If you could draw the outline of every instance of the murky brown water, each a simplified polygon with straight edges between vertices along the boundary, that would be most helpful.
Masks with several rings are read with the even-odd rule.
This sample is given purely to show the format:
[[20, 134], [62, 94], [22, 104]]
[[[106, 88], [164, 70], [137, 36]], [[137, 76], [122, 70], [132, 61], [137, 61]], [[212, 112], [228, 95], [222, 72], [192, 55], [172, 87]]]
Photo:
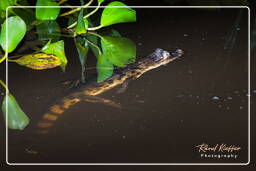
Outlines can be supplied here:
[[[66, 73], [62, 73], [60, 69], [54, 69], [46, 71], [34, 71], [9, 63], [9, 81], [10, 89], [31, 119], [31, 124], [22, 132], [9, 130], [9, 163], [35, 163], [78, 162], [82, 163], [123, 162], [136, 163], [153, 162], [178, 163], [225, 162], [246, 163], [248, 159], [248, 98], [247, 93], [248, 81], [248, 42], [247, 9], [244, 10], [236, 41], [231, 53], [223, 48], [226, 41], [225, 37], [231, 30], [238, 13], [239, 9], [205, 10], [175, 9], [138, 9], [138, 22], [133, 24], [127, 24], [115, 26], [122, 34], [136, 42], [139, 56], [145, 56], [158, 47], [168, 50], [179, 48], [184, 50], [185, 54], [182, 58], [167, 65], [148, 72], [137, 80], [130, 82], [127, 91], [121, 94], [117, 94], [118, 87], [100, 96], [114, 100], [122, 105], [121, 110], [102, 104], [80, 103], [68, 110], [56, 121], [48, 134], [42, 135], [36, 134], [36, 125], [48, 107], [52, 105], [56, 98], [64, 96], [67, 88], [59, 83], [64, 80], [79, 77], [80, 71], [80, 65], [77, 57], [76, 50], [71, 41], [66, 41], [67, 55], [70, 61]], [[235, 145], [243, 148], [238, 153], [238, 159], [201, 158], [196, 146], [203, 143], [211, 145], [224, 143], [228, 145]], [[252, 107], [255, 103], [256, 87], [252, 87], [251, 98]], [[94, 66], [95, 60], [93, 56], [89, 56], [88, 66]], [[88, 75], [96, 71], [89, 70]], [[2, 116], [0, 122], [3, 123]]]

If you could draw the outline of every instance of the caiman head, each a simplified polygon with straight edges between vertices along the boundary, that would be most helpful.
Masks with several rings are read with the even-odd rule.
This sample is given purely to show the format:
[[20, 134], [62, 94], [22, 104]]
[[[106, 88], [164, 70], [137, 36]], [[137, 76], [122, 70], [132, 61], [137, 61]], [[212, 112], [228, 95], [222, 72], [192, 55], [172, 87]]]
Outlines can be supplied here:
[[169, 53], [169, 52], [164, 50], [160, 48], [157, 48], [154, 52], [147, 57], [143, 59], [141, 59], [138, 63], [138, 67], [141, 68], [145, 69], [150, 70], [154, 68], [156, 68], [162, 65], [165, 65], [177, 58], [183, 55], [184, 53], [181, 49], [177, 49], [176, 51]]

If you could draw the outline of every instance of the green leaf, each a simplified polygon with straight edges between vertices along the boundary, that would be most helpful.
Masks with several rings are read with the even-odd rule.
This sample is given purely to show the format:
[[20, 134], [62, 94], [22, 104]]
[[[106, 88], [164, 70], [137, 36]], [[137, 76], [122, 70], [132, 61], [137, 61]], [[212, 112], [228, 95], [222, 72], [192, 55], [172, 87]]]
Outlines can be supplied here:
[[32, 54], [26, 55], [15, 60], [8, 60], [10, 61], [18, 63], [20, 65], [33, 69], [38, 70], [49, 69], [54, 68], [61, 65], [63, 63], [60, 60], [60, 58], [54, 55], [47, 54], [43, 53], [35, 53], [37, 54]]
[[58, 24], [55, 20], [47, 20], [36, 26], [37, 31], [38, 35], [38, 38], [42, 40], [49, 40], [53, 39], [57, 40], [60, 39], [60, 28]]
[[63, 70], [65, 70], [65, 66], [66, 66], [68, 61], [67, 60], [65, 53], [64, 46], [64, 41], [62, 40], [59, 41], [54, 43], [51, 43], [50, 41], [43, 47], [41, 51], [47, 54], [51, 54], [57, 56], [60, 60], [62, 62], [61, 66]]
[[[101, 18], [100, 24], [103, 26], [107, 26], [119, 23], [131, 22], [135, 22], [136, 20], [136, 11], [130, 8], [121, 2], [117, 1], [115, 1], [110, 3], [106, 6], [110, 6], [112, 8], [104, 8]], [[123, 6], [123, 8], [114, 8], [114, 6]]]
[[[60, 8], [58, 7], [56, 8], [36, 8], [36, 19], [41, 20], [54, 20], [58, 17], [60, 10]], [[36, 6], [58, 6], [60, 5], [56, 2], [52, 0], [37, 0]]]
[[88, 42], [83, 38], [79, 38], [79, 37], [75, 39], [75, 43], [79, 56], [79, 58], [81, 65], [84, 65], [87, 57], [88, 50], [89, 50], [88, 46]]
[[[2, 47], [5, 51], [9, 53], [13, 51], [21, 41], [25, 35], [26, 31], [26, 26], [25, 22], [19, 17], [17, 16], [13, 16], [6, 19], [2, 26], [0, 38], [0, 43]], [[6, 30], [8, 29], [8, 35], [7, 34], [8, 40], [7, 44], [8, 48], [6, 46]], [[8, 27], [7, 29], [6, 25], [7, 19], [8, 21]]]
[[130, 39], [121, 37], [117, 37], [103, 36], [103, 39], [102, 37], [101, 42], [103, 53], [108, 59], [108, 60], [116, 66], [121, 67], [125, 66], [127, 64], [135, 62], [136, 54], [136, 47], [134, 43]]
[[99, 3], [102, 3], [106, 0], [98, 0]]
[[8, 6], [10, 6], [10, 4], [9, 0], [1, 0], [0, 3], [0, 10], [1, 10], [5, 11]]
[[75, 39], [75, 44], [79, 55], [79, 59], [81, 64], [82, 70], [81, 75], [81, 79], [84, 84], [85, 81], [85, 74], [84, 76], [85, 68], [85, 63], [86, 61], [89, 48], [88, 43], [85, 39], [86, 38], [79, 38], [79, 37]]
[[[25, 113], [23, 111], [17, 102], [15, 98], [12, 94], [8, 93], [10, 94], [6, 95], [2, 104], [2, 109], [6, 123], [6, 125], [8, 121], [8, 128], [13, 129], [23, 130], [29, 123], [29, 119]], [[8, 109], [8, 113], [7, 115], [6, 104]], [[8, 103], [6, 102], [8, 101]], [[8, 118], [7, 116], [8, 114]], [[7, 99], [8, 97], [8, 100]]]
[[[93, 43], [99, 47], [100, 43], [98, 37], [94, 35], [86, 35], [86, 38]], [[96, 57], [99, 55], [98, 49], [94, 46], [90, 44], [89, 45], [89, 46], [93, 53]]]
[[28, 8], [26, 10], [21, 8], [15, 8], [13, 9], [15, 13], [16, 14], [23, 19], [26, 24], [27, 28], [27, 31], [31, 30], [31, 29], [35, 26], [31, 25], [35, 20], [35, 15], [33, 10]]
[[107, 58], [104, 54], [100, 54], [97, 59], [97, 67], [96, 65], [98, 75], [97, 76], [97, 82], [101, 82], [105, 80], [110, 77], [113, 73], [114, 67], [113, 65]]
[[10, 6], [12, 6], [18, 1], [16, 0], [0, 0], [0, 11], [3, 10], [1, 11], [6, 11], [6, 8]]
[[85, 34], [87, 31], [88, 25], [89, 23], [87, 19], [83, 19], [84, 8], [82, 8], [79, 13], [79, 14], [76, 27], [75, 30], [76, 34], [80, 35], [81, 34]]

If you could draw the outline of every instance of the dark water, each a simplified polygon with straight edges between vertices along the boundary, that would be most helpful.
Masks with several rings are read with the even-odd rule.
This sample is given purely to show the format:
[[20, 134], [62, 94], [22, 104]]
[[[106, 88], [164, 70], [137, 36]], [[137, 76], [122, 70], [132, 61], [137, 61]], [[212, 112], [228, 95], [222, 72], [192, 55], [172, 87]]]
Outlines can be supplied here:
[[[10, 163], [106, 163], [157, 163], [246, 163], [248, 159], [248, 27], [247, 9], [244, 9], [239, 29], [233, 33], [238, 33], [233, 48], [224, 50], [226, 40], [232, 36], [232, 31], [239, 9], [204, 10], [176, 9], [138, 9], [138, 23], [118, 25], [113, 28], [120, 31], [122, 35], [131, 39], [137, 44], [137, 56], [146, 56], [158, 47], [168, 50], [180, 48], [186, 52], [183, 57], [167, 65], [148, 72], [137, 80], [130, 82], [126, 91], [121, 94], [117, 93], [118, 87], [100, 95], [105, 98], [110, 99], [122, 105], [121, 109], [97, 103], [80, 103], [68, 110], [56, 121], [48, 134], [42, 135], [35, 134], [37, 124], [48, 107], [52, 105], [56, 98], [64, 96], [67, 88], [59, 83], [65, 79], [79, 78], [80, 66], [77, 56], [76, 50], [71, 41], [66, 40], [66, 54], [70, 61], [66, 73], [62, 73], [60, 69], [54, 69], [46, 71], [34, 71], [9, 63], [9, 81], [10, 89], [31, 119], [30, 125], [23, 132], [9, 130], [8, 159]], [[242, 147], [240, 151], [231, 153], [239, 156], [235, 159], [202, 158], [196, 146], [203, 143], [213, 146], [222, 143]], [[255, 105], [256, 87], [252, 87], [251, 96], [251, 106]], [[88, 63], [89, 68], [95, 66], [94, 56], [90, 55]], [[88, 70], [86, 74], [91, 75], [96, 70]], [[222, 154], [232, 154], [226, 152]]]

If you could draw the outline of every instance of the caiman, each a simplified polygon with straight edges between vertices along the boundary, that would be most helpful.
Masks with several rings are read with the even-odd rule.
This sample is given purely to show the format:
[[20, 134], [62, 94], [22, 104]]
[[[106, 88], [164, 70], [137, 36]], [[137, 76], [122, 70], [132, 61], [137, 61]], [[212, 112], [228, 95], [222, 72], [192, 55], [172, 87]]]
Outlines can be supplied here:
[[184, 52], [180, 48], [171, 53], [159, 48], [157, 48], [153, 53], [144, 58], [139, 59], [136, 63], [129, 64], [125, 67], [121, 68], [117, 68], [112, 76], [106, 80], [99, 83], [95, 82], [97, 81], [82, 85], [74, 91], [69, 93], [69, 94], [57, 101], [54, 105], [49, 108], [48, 112], [42, 115], [42, 117], [37, 126], [39, 128], [38, 133], [44, 134], [47, 133], [49, 128], [53, 126], [54, 122], [68, 109], [75, 104], [82, 101], [89, 102], [100, 102], [107, 103], [114, 106], [119, 107], [118, 105], [110, 100], [99, 97], [97, 96], [109, 90], [130, 80], [133, 80], [138, 78], [143, 74], [148, 71], [163, 65], [167, 65], [170, 62], [182, 56]]

